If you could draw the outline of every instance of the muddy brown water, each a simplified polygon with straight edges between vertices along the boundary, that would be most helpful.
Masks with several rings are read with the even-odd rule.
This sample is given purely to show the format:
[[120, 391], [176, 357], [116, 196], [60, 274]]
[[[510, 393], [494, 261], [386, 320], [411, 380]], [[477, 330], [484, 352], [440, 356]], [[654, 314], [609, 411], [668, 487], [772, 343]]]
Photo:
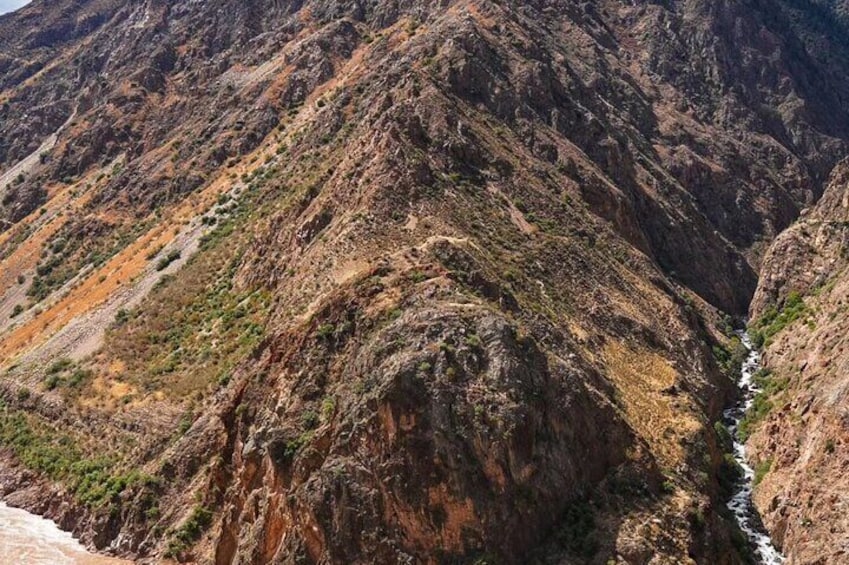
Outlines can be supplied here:
[[8, 565], [129, 565], [129, 561], [92, 554], [68, 533], [61, 530], [53, 522], [19, 509], [11, 508], [0, 502], [0, 564]]

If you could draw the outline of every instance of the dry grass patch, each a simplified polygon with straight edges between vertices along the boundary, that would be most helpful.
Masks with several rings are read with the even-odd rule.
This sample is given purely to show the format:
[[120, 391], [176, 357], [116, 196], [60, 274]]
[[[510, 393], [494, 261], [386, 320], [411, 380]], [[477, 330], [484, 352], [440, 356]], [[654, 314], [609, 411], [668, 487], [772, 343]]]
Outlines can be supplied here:
[[699, 421], [684, 408], [672, 405], [675, 397], [663, 392], [676, 383], [677, 373], [668, 360], [653, 352], [642, 350], [634, 350], [614, 341], [609, 341], [604, 350], [603, 354], [608, 376], [617, 388], [619, 400], [629, 423], [649, 444], [663, 466], [667, 468], [674, 468], [685, 461], [685, 454], [681, 441], [700, 429]]
[[[257, 290], [239, 290], [234, 287], [234, 278], [247, 237], [242, 230], [236, 231], [232, 223], [220, 227], [204, 244], [200, 252], [176, 275], [164, 277], [138, 309], [123, 316], [123, 320], [107, 333], [103, 355], [99, 363], [112, 369], [120, 368], [120, 375], [113, 375], [129, 385], [127, 390], [137, 390], [144, 394], [160, 392], [171, 398], [186, 398], [226, 383], [235, 365], [251, 351], [263, 336], [269, 301], [267, 293]], [[114, 381], [110, 391], [117, 390]]]

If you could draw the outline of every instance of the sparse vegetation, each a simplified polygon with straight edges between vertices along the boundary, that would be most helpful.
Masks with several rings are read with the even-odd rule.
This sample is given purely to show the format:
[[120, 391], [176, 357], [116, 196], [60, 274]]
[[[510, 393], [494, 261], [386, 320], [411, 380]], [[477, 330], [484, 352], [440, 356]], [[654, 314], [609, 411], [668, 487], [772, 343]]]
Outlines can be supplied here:
[[738, 433], [742, 441], [746, 441], [756, 424], [758, 423], [770, 413], [774, 407], [773, 397], [774, 397], [786, 389], [789, 382], [787, 378], [780, 378], [774, 377], [770, 371], [766, 369], [761, 369], [753, 378], [756, 385], [762, 389], [755, 397], [752, 406], [743, 419], [739, 424]]
[[64, 483], [80, 502], [90, 507], [100, 507], [106, 504], [118, 504], [122, 493], [128, 488], [141, 487], [153, 488], [159, 485], [158, 479], [136, 471], [121, 472], [117, 470], [114, 461], [105, 455], [94, 459], [88, 458], [81, 452], [72, 438], [47, 427], [32, 416], [14, 410], [0, 403], [0, 444], [12, 451], [20, 462], [28, 468], [43, 473], [53, 480]]
[[65, 358], [56, 361], [47, 369], [44, 384], [45, 390], [51, 391], [63, 387], [65, 394], [74, 395], [79, 393], [89, 381], [93, 378], [94, 374], [92, 370], [83, 368], [79, 366], [69, 359]]
[[99, 267], [122, 250], [149, 227], [149, 222], [139, 222], [133, 225], [121, 226], [110, 226], [112, 230], [104, 230], [102, 235], [84, 235], [76, 231], [79, 227], [69, 223], [46, 247], [36, 268], [36, 274], [32, 279], [27, 295], [35, 302], [39, 302], [79, 274], [83, 268], [89, 265]]
[[[791, 14], [732, 6], [708, 13], [699, 6], [578, 6], [489, 4], [385, 3], [363, 6], [292, 5], [263, 11], [237, 3], [232, 30], [219, 5], [191, 2], [163, 18], [131, 19], [111, 4], [72, 41], [31, 53], [24, 40], [11, 63], [28, 90], [4, 93], [14, 107], [4, 130], [26, 135], [9, 146], [9, 167], [74, 114], [56, 136], [55, 162], [34, 169], [3, 214], [15, 221], [0, 245], [5, 253], [26, 214], [44, 205], [28, 260], [3, 262], [6, 283], [22, 269], [33, 302], [16, 306], [2, 354], [10, 369], [0, 421], [0, 443], [28, 466], [56, 481], [96, 516], [74, 510], [87, 539], [152, 560], [166, 555], [181, 561], [315, 559], [369, 563], [409, 550], [417, 559], [494, 565], [538, 546], [547, 561], [610, 563], [631, 559], [737, 560], [715, 486], [730, 493], [742, 472], [733, 455], [717, 456], [735, 442], [717, 417], [734, 378], [747, 353], [727, 315], [713, 327], [722, 306], [740, 316], [758, 281], [754, 267], [768, 267], [770, 241], [825, 185], [825, 175], [842, 150], [843, 120], [822, 124], [844, 89], [802, 107], [822, 77], [842, 78], [840, 61], [824, 67], [796, 39]], [[764, 73], [739, 64], [718, 74], [697, 33], [769, 29]], [[801, 296], [791, 294], [778, 311], [769, 311], [751, 328], [760, 345], [812, 322]], [[743, 434], [780, 404], [788, 381], [765, 374], [755, 377], [763, 388], [741, 428]], [[94, 79], [109, 57], [109, 33], [134, 27], [157, 43], [132, 42]], [[137, 233], [124, 226], [149, 216], [152, 230], [127, 256], [96, 270]], [[161, 498], [140, 509], [133, 488], [159, 489], [159, 480], [131, 470], [130, 461], [169, 480]], [[816, 387], [823, 354], [788, 372], [795, 385]], [[37, 97], [61, 100], [61, 109], [35, 111], [28, 129], [15, 122]], [[781, 417], [806, 421], [825, 404], [794, 401]], [[815, 460], [836, 449], [818, 433]], [[38, 360], [72, 354], [53, 363], [40, 383]], [[82, 185], [117, 162], [103, 185]], [[248, 195], [279, 174], [273, 188], [251, 201]], [[79, 196], [54, 181], [71, 173]], [[12, 286], [6, 313], [27, 288]], [[769, 361], [803, 359], [789, 349]], [[813, 68], [794, 81], [800, 59]], [[789, 86], [775, 94], [776, 72]], [[844, 347], [836, 330], [825, 341]]]
[[770, 457], [758, 463], [755, 467], [755, 471], [754, 484], [756, 485], [760, 484], [763, 479], [770, 471], [772, 467], [773, 461]]
[[269, 299], [264, 291], [236, 290], [233, 283], [245, 237], [241, 233], [235, 234], [229, 221], [222, 224], [204, 240], [201, 250], [187, 262], [179, 276], [165, 276], [139, 308], [120, 315], [120, 328], [112, 328], [106, 334], [106, 349], [127, 368], [122, 378], [145, 392], [164, 391], [172, 396], [183, 397], [218, 386], [221, 375], [231, 375], [235, 364], [261, 340]]
[[195, 506], [190, 514], [187, 518], [176, 530], [172, 532], [166, 551], [166, 556], [173, 558], [177, 557], [189, 548], [193, 542], [197, 541], [205, 530], [211, 525], [213, 516], [212, 511], [202, 506]]
[[799, 293], [794, 291], [789, 294], [780, 309], [773, 306], [766, 310], [762, 316], [751, 326], [750, 331], [754, 345], [759, 348], [769, 345], [774, 337], [788, 326], [795, 322], [808, 316], [811, 312]]

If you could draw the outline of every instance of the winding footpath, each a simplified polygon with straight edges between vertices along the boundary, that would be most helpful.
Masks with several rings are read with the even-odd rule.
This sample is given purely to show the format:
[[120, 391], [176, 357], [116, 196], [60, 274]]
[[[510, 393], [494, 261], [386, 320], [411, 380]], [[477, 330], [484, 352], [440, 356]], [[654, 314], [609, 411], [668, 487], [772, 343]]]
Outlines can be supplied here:
[[740, 393], [738, 403], [724, 412], [724, 420], [733, 438], [734, 457], [744, 473], [738, 484], [736, 492], [728, 503], [728, 508], [732, 511], [739, 526], [745, 534], [753, 548], [757, 562], [762, 565], [782, 565], [786, 559], [774, 545], [764, 527], [759, 514], [753, 503], [752, 496], [754, 485], [755, 472], [747, 460], [745, 444], [739, 437], [739, 426], [743, 418], [752, 405], [755, 397], [760, 391], [753, 378], [760, 368], [760, 353], [753, 347], [748, 333], [742, 332], [738, 334], [749, 353], [742, 366], [741, 378], [739, 384]]

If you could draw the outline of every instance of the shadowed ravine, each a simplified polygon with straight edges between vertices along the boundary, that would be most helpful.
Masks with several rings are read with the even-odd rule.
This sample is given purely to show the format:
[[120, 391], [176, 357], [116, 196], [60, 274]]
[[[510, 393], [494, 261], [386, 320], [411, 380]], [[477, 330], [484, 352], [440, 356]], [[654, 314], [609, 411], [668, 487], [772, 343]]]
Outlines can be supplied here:
[[741, 331], [740, 336], [749, 354], [743, 363], [739, 385], [740, 393], [737, 403], [723, 413], [725, 422], [733, 438], [734, 445], [734, 457], [740, 466], [743, 474], [728, 505], [741, 529], [746, 535], [753, 548], [756, 561], [764, 565], [778, 565], [784, 563], [785, 558], [775, 546], [765, 529], [758, 511], [754, 506], [752, 498], [755, 476], [755, 471], [748, 462], [745, 444], [739, 434], [739, 425], [753, 403], [756, 395], [760, 392], [753, 378], [760, 368], [760, 354], [752, 345], [751, 339], [747, 333]]

